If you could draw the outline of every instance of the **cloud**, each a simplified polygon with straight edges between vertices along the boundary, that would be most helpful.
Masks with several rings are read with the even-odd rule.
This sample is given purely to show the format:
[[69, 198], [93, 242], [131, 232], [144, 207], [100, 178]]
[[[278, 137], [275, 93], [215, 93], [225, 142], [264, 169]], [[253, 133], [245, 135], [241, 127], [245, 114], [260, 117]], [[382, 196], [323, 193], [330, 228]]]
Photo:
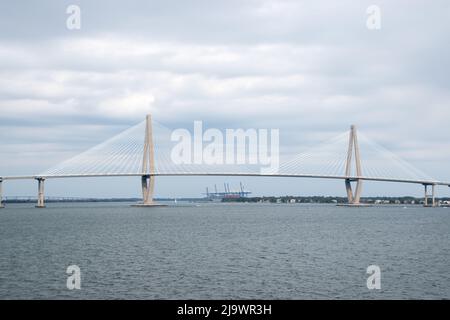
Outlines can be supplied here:
[[152, 94], [136, 93], [130, 93], [117, 97], [107, 98], [101, 101], [97, 109], [97, 112], [115, 117], [123, 117], [130, 116], [134, 118], [142, 117], [142, 115], [148, 114], [152, 113], [152, 105], [155, 99]]

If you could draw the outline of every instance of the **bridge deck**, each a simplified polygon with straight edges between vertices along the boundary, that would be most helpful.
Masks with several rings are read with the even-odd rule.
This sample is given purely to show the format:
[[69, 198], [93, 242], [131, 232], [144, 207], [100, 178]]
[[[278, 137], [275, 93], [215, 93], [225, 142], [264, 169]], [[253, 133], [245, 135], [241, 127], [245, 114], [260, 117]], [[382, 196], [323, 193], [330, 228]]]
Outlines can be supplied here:
[[324, 175], [302, 174], [269, 174], [247, 173], [159, 173], [149, 174], [135, 173], [113, 173], [109, 174], [81, 174], [59, 175], [52, 175], [46, 176], [38, 175], [16, 176], [8, 176], [0, 177], [0, 180], [14, 180], [35, 179], [39, 178], [50, 179], [73, 178], [105, 177], [140, 177], [144, 175], [153, 176], [223, 176], [254, 177], [276, 177], [281, 178], [285, 177], [290, 178], [302, 178], [325, 179], [347, 180], [348, 179], [352, 180], [375, 181], [383, 182], [406, 183], [413, 184], [450, 186], [450, 182], [418, 180], [398, 179], [388, 178], [356, 176], [336, 176]]

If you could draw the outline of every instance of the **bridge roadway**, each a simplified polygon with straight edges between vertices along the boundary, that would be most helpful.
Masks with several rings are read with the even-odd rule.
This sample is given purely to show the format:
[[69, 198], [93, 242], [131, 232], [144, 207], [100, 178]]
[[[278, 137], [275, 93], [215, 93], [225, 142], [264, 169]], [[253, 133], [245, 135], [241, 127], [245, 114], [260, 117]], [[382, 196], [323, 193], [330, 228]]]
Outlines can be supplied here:
[[437, 181], [431, 180], [417, 180], [401, 179], [377, 177], [353, 176], [313, 175], [315, 174], [278, 174], [246, 173], [154, 173], [150, 174], [136, 173], [112, 173], [110, 174], [79, 174], [57, 175], [38, 175], [16, 176], [8, 176], [0, 177], [0, 181], [11, 180], [36, 179], [43, 179], [78, 178], [110, 177], [136, 177], [149, 176], [153, 177], [162, 176], [196, 176], [200, 177], [205, 176], [221, 176], [254, 177], [304, 178], [323, 179], [332, 179], [358, 181], [356, 180], [402, 183], [442, 186], [446, 186], [450, 187], [450, 182]]

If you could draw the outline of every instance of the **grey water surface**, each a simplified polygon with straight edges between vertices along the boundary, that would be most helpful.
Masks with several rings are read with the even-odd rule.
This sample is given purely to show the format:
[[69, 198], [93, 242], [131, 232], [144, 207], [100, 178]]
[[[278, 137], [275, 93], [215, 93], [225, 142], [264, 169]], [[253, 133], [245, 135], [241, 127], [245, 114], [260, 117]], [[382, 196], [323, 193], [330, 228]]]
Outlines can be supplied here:
[[[215, 203], [181, 204], [158, 208], [132, 208], [129, 203], [50, 203], [46, 209], [36, 209], [28, 204], [10, 204], [0, 211], [0, 299], [450, 299], [450, 209], [394, 206], [359, 208], [338, 207], [330, 205], [278, 204], [227, 204]], [[66, 268], [75, 264], [81, 268], [81, 290], [68, 291]], [[381, 267], [381, 290], [368, 290], [366, 282], [369, 275], [365, 273], [371, 264]]]

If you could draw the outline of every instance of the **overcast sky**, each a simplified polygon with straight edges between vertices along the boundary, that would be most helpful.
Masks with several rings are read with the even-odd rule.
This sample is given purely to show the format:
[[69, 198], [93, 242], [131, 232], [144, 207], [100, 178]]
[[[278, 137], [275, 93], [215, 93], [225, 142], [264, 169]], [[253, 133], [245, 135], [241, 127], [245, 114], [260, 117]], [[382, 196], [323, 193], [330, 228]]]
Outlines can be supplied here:
[[[450, 2], [446, 1], [228, 1], [50, 1], [0, 1], [0, 175], [35, 174], [104, 140], [144, 119], [147, 113], [170, 128], [191, 127], [194, 120], [203, 120], [208, 127], [225, 128], [279, 128], [282, 146], [301, 149], [345, 131], [353, 122], [368, 136], [437, 179], [450, 180], [450, 41]], [[139, 179], [48, 181], [47, 195], [88, 196], [139, 196]], [[298, 180], [243, 179], [225, 179], [235, 186], [241, 180], [256, 194], [321, 194], [344, 195], [342, 182]], [[160, 178], [157, 184], [157, 196], [196, 196], [215, 183], [222, 185], [224, 179]], [[418, 186], [373, 184], [366, 185], [365, 195], [422, 194]], [[4, 186], [6, 195], [35, 195], [35, 182], [8, 182]], [[81, 30], [70, 30], [66, 27], [67, 7], [76, 3], [81, 9]], [[369, 30], [366, 25], [367, 7], [377, 4], [381, 10], [381, 30]], [[439, 194], [449, 196], [449, 190], [442, 188]]]

